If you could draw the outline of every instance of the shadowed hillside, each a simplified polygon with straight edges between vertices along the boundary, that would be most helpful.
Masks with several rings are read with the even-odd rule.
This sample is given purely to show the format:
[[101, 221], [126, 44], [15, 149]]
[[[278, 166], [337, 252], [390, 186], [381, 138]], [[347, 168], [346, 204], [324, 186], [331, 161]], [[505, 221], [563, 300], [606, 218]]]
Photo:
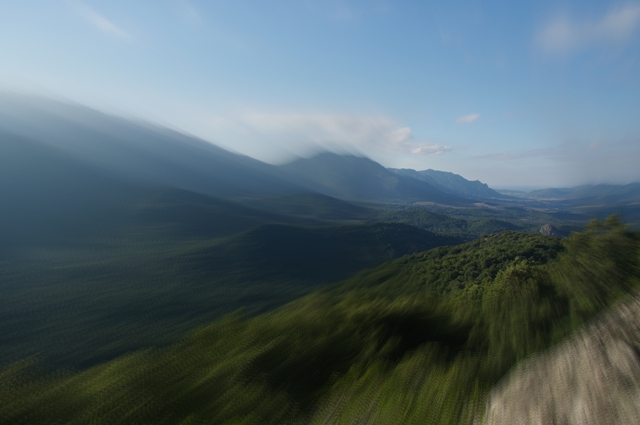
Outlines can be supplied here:
[[[134, 221], [109, 237], [83, 239], [68, 247], [58, 245], [55, 250], [37, 245], [11, 251], [6, 261], [0, 261], [0, 282], [2, 314], [0, 324], [0, 363], [37, 353], [63, 366], [82, 367], [120, 355], [129, 350], [172, 342], [186, 331], [240, 308], [252, 313], [272, 309], [316, 288], [346, 278], [360, 270], [406, 254], [457, 242], [456, 238], [444, 237], [407, 225], [386, 223], [313, 227], [284, 224], [259, 224], [278, 217], [257, 214], [254, 210], [231, 203], [176, 191], [173, 196], [162, 195], [159, 202], [149, 203], [142, 209], [145, 219], [141, 223]], [[258, 226], [223, 238], [229, 230], [246, 228], [252, 225]]]
[[285, 195], [301, 192], [300, 187], [284, 178], [278, 168], [243, 155], [232, 153], [203, 140], [161, 127], [137, 121], [128, 120], [105, 114], [86, 107], [49, 100], [9, 94], [0, 94], [0, 130], [7, 134], [13, 134], [59, 148], [76, 161], [92, 168], [103, 170], [133, 184], [155, 187], [169, 187], [183, 189], [219, 197], [232, 197], [276, 195]]
[[507, 198], [507, 196], [501, 194], [492, 189], [486, 184], [477, 181], [470, 181], [457, 174], [429, 169], [427, 170], [418, 171], [411, 169], [396, 169], [390, 168], [389, 170], [399, 175], [411, 177], [417, 180], [425, 181], [426, 182], [442, 191], [464, 197], [487, 199], [498, 199]]
[[108, 234], [127, 215], [126, 206], [130, 205], [143, 193], [143, 187], [124, 180], [110, 172], [79, 161], [65, 150], [17, 136], [0, 133], [0, 196], [4, 202], [0, 212], [0, 246], [6, 250], [14, 246], [34, 243], [45, 244], [64, 244], [80, 238], [91, 237]]
[[320, 193], [338, 198], [350, 200], [383, 201], [414, 201], [432, 202], [446, 204], [469, 204], [470, 202], [455, 195], [449, 194], [437, 189], [428, 183], [409, 177], [398, 175], [388, 170], [379, 164], [367, 158], [348, 155], [343, 156], [331, 153], [323, 153], [310, 158], [300, 159], [280, 167], [284, 171], [297, 180], [300, 184]]
[[288, 196], [272, 197], [264, 197], [250, 198], [242, 200], [243, 203], [263, 210], [270, 211], [290, 216], [310, 218], [321, 220], [347, 220], [351, 221], [370, 220], [376, 217], [376, 210], [368, 207], [358, 205], [317, 193], [302, 193]]

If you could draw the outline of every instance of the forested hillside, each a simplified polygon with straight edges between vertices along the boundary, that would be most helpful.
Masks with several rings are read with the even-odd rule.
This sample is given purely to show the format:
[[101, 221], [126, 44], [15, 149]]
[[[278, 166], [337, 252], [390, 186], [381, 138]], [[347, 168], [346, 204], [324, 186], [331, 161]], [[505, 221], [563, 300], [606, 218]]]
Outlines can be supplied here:
[[[393, 173], [369, 158], [325, 153], [277, 167], [220, 148], [199, 139], [155, 126], [109, 116], [83, 107], [12, 96], [0, 102], [0, 193], [3, 203], [0, 219], [0, 423], [154, 423], [278, 424], [283, 423], [471, 423], [482, 416], [489, 391], [516, 364], [560, 341], [638, 285], [638, 236], [612, 217], [566, 239], [539, 235], [542, 228], [557, 236], [583, 230], [587, 219], [620, 210], [627, 219], [638, 213], [629, 187], [618, 194], [624, 205], [599, 196], [586, 204], [511, 198], [466, 199], [472, 192], [442, 190], [426, 181]], [[440, 184], [468, 185], [462, 177], [444, 173]], [[489, 189], [473, 181], [468, 189]]]
[[514, 364], [543, 349], [550, 347], [639, 285], [639, 237], [613, 218], [591, 224], [586, 232], [576, 234], [562, 242], [555, 238], [507, 232], [489, 236], [461, 246], [437, 249], [397, 259], [260, 316], [248, 318], [235, 314], [201, 329], [171, 348], [140, 351], [80, 372], [48, 370], [33, 359], [17, 362], [1, 371], [0, 423], [153, 423], [280, 424], [405, 423], [470, 424], [483, 415], [487, 394]]
[[203, 1], [0, 0], [0, 425], [604, 425], [640, 425], [640, 119], [640, 0], [515, 2], [480, 0], [449, 2], [370, 0]]
[[439, 235], [404, 224], [388, 223], [366, 223], [305, 226], [265, 221], [275, 217], [228, 202], [179, 192], [174, 196], [152, 199], [132, 220], [119, 223], [131, 227], [113, 233], [108, 237], [74, 240], [72, 245], [30, 246], [12, 250], [4, 260], [0, 259], [1, 320], [0, 325], [0, 364], [37, 353], [59, 365], [70, 367], [86, 367], [138, 348], [173, 343], [186, 332], [240, 308], [252, 314], [279, 306], [314, 289], [346, 278], [361, 270], [410, 253], [459, 242], [456, 238]]

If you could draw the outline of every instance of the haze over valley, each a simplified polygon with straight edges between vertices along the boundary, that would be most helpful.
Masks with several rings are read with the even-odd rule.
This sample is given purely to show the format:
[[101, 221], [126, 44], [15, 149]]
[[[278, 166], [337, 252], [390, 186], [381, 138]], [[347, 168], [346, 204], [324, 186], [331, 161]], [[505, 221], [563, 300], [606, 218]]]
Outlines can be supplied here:
[[639, 423], [640, 173], [638, 62], [640, 5], [635, 3], [511, 3], [465, 2], [449, 5], [377, 1], [229, 2], [167, 1], [152, 5], [77, 1], [0, 4], [0, 287], [0, 424], [376, 424]]

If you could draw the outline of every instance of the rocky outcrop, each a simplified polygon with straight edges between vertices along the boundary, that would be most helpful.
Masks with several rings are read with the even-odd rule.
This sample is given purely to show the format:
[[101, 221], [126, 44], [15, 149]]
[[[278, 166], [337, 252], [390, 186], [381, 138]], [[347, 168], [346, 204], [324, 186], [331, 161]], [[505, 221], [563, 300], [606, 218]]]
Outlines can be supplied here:
[[577, 335], [557, 346], [549, 352], [535, 357], [516, 367], [494, 390], [490, 398], [485, 423], [495, 425], [540, 424], [640, 424], [640, 295], [636, 295], [600, 317]]
[[539, 233], [546, 236], [550, 236], [561, 237], [565, 236], [562, 232], [553, 226], [549, 224], [545, 224], [539, 229]]

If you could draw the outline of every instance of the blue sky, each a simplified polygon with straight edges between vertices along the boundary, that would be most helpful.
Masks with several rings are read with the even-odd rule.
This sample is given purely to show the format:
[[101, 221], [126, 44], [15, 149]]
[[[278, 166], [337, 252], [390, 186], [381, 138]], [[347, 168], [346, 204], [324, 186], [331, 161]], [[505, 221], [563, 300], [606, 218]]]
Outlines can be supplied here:
[[500, 187], [570, 186], [583, 183], [640, 181], [640, 2], [577, 1], [573, 2], [454, 1], [433, 3], [421, 1], [242, 1], [163, 0], [159, 1], [34, 1], [0, 1], [0, 90], [25, 92], [73, 101], [112, 113], [152, 121], [194, 134], [229, 149], [275, 163], [322, 148], [365, 154], [386, 166], [452, 171]]

